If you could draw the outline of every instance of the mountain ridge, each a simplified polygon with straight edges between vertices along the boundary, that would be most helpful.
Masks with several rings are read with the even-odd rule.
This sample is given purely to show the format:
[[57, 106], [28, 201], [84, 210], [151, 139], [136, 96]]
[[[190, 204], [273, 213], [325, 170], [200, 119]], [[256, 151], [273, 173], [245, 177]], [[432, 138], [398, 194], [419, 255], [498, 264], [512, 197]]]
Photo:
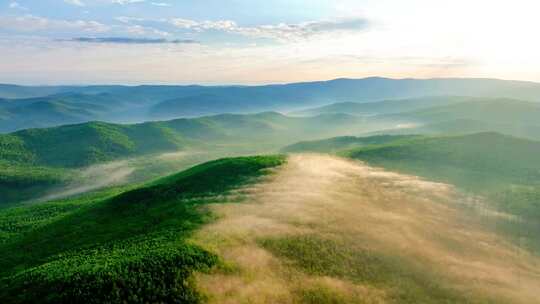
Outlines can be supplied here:
[[[459, 79], [455, 78], [435, 79], [396, 79], [373, 77], [358, 79], [339, 79], [323, 81], [253, 86], [143, 85], [135, 86], [114, 85], [38, 87], [6, 86], [0, 88], [0, 98], [5, 98], [0, 103], [0, 111], [5, 112], [6, 104], [11, 106], [19, 102], [24, 102], [25, 97], [71, 98], [70, 102], [100, 103], [112, 109], [87, 118], [79, 118], [80, 122], [95, 120], [105, 120], [111, 122], [137, 122], [185, 117], [203, 116], [221, 113], [237, 113], [242, 114], [266, 111], [294, 111], [341, 102], [353, 102], [364, 103], [392, 99], [418, 98], [425, 96], [438, 96], [461, 95], [466, 92], [468, 96], [488, 98], [505, 97], [540, 102], [540, 84], [536, 83], [490, 79]], [[34, 126], [17, 117], [10, 119], [3, 113], [0, 122], [0, 132], [7, 132]], [[45, 127], [60, 125], [66, 123], [60, 119], [39, 126]], [[6, 102], [6, 97], [12, 98]]]

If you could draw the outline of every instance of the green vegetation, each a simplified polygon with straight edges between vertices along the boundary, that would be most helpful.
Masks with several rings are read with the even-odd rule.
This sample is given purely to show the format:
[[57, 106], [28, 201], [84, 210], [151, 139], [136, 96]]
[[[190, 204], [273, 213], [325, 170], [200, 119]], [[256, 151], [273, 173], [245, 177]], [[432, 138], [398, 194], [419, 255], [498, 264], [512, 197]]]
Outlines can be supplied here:
[[203, 297], [195, 288], [190, 277], [193, 270], [203, 271], [217, 264], [218, 258], [205, 250], [185, 241], [192, 231], [213, 218], [206, 204], [224, 202], [223, 195], [268, 172], [266, 169], [280, 165], [285, 161], [281, 156], [260, 156], [216, 160], [156, 181], [138, 189], [113, 188], [108, 191], [66, 200], [0, 211], [0, 276], [1, 280], [0, 297], [3, 303], [114, 303], [122, 302], [137, 303], [159, 302], [174, 303], [199, 303]]
[[448, 96], [435, 96], [431, 97], [427, 97], [407, 99], [378, 101], [374, 102], [360, 103], [353, 102], [337, 103], [316, 108], [296, 112], [293, 114], [302, 115], [311, 115], [309, 116], [325, 114], [338, 113], [360, 115], [368, 115], [395, 114], [403, 112], [408, 112], [438, 106], [442, 106], [469, 101], [478, 101], [483, 99], [470, 97]]
[[375, 133], [390, 134], [417, 134], [460, 135], [484, 132], [497, 132], [514, 136], [536, 140], [540, 140], [540, 124], [538, 118], [540, 114], [540, 104], [536, 103], [510, 99], [480, 99], [441, 106], [432, 107], [390, 115], [380, 116], [374, 119], [392, 121], [396, 122], [418, 124], [414, 127], [379, 131]]
[[14, 131], [22, 129], [54, 126], [73, 123], [79, 123], [97, 119], [105, 116], [116, 107], [124, 105], [121, 101], [111, 96], [99, 95], [71, 94], [61, 94], [42, 97], [13, 100], [7, 100], [0, 103], [0, 131]]
[[284, 147], [281, 151], [285, 153], [313, 152], [320, 153], [334, 153], [345, 150], [375, 145], [379, 145], [397, 142], [401, 140], [405, 140], [420, 137], [413, 135], [398, 135], [394, 136], [390, 135], [379, 135], [381, 136], [360, 137], [346, 136], [327, 139], [323, 140], [307, 141], [299, 142], [295, 144]]
[[528, 184], [540, 181], [540, 142], [532, 141], [494, 133], [481, 133], [472, 135], [448, 137], [430, 137], [418, 138], [387, 145], [356, 149], [344, 153], [350, 157], [364, 160], [375, 165], [380, 165], [400, 171], [406, 171], [432, 179], [452, 183], [469, 190], [483, 190], [490, 191], [511, 184]]
[[[273, 239], [265, 239], [260, 241], [262, 246], [278, 256], [287, 259], [291, 266], [296, 267], [311, 275], [334, 277], [389, 290], [388, 299], [391, 303], [497, 303], [492, 299], [488, 300], [470, 295], [465, 295], [458, 291], [442, 285], [441, 281], [431, 269], [418, 263], [412, 263], [399, 257], [399, 254], [393, 253], [385, 255], [380, 252], [371, 251], [367, 248], [356, 247], [353, 242], [327, 238], [322, 238], [317, 235], [302, 235]], [[344, 295], [325, 289], [300, 290], [302, 303], [348, 303]]]
[[51, 189], [66, 184], [72, 178], [72, 173], [68, 170], [19, 164], [12, 164], [0, 161], [0, 192], [2, 195], [0, 198], [0, 206], [4, 207], [13, 202], [22, 201], [41, 196]]
[[[44, 129], [31, 129], [0, 136], [0, 159], [12, 162], [29, 162], [36, 165], [60, 167], [79, 167], [117, 159], [163, 152], [183, 150], [190, 148], [213, 148], [233, 143], [249, 145], [252, 150], [270, 149], [305, 136], [310, 137], [309, 133], [336, 134], [343, 128], [351, 127], [359, 122], [356, 118], [344, 115], [333, 115], [310, 118], [293, 118], [270, 112], [250, 115], [237, 115], [227, 114], [191, 119], [180, 119], [162, 122], [153, 122], [130, 125], [123, 125], [95, 122]], [[253, 147], [253, 140], [265, 140], [269, 144]]]
[[[494, 99], [470, 101], [418, 110], [413, 112], [398, 114], [398, 116], [403, 116], [418, 119], [423, 122], [437, 122], [461, 119], [465, 119], [495, 123], [518, 124], [538, 124], [538, 118], [540, 114], [540, 104], [526, 101], [498, 98], [500, 99]], [[519, 117], [519, 121], [515, 120]]]
[[494, 133], [481, 133], [472, 135], [448, 137], [432, 137], [418, 138], [384, 145], [355, 149], [341, 153], [346, 156], [365, 161], [372, 165], [379, 166], [395, 171], [422, 176], [428, 179], [454, 184], [463, 189], [486, 197], [488, 201], [500, 210], [525, 219], [525, 221], [504, 222], [496, 227], [503, 227], [519, 238], [522, 245], [535, 249], [540, 251], [540, 244], [536, 236], [540, 229], [540, 142], [517, 138]]
[[[0, 189], [6, 189], [6, 196], [0, 196], [0, 205], [6, 205], [40, 197], [48, 192], [64, 186], [70, 181], [72, 170], [103, 163], [130, 158], [152, 157], [166, 152], [201, 151], [219, 157], [231, 155], [247, 155], [273, 152], [282, 146], [301, 139], [340, 134], [344, 130], [350, 130], [363, 127], [357, 118], [345, 115], [330, 115], [308, 118], [293, 118], [272, 112], [247, 115], [226, 114], [207, 117], [127, 125], [93, 122], [42, 129], [29, 129], [0, 136]], [[147, 174], [138, 170], [137, 175], [142, 176]], [[158, 160], [153, 163], [163, 163]], [[75, 182], [79, 182], [79, 176]]]

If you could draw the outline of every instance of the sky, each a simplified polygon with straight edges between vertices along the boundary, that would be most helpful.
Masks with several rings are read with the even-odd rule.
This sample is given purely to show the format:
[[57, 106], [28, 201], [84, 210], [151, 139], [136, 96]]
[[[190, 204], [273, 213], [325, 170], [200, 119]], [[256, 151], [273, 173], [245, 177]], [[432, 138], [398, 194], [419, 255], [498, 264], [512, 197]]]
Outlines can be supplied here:
[[181, 84], [261, 84], [377, 76], [399, 78], [478, 77], [535, 81], [540, 82], [540, 40], [537, 32], [540, 27], [540, 1], [535, 0], [290, 0], [54, 0], [0, 0], [0, 82], [23, 84], [138, 84], [146, 83]]

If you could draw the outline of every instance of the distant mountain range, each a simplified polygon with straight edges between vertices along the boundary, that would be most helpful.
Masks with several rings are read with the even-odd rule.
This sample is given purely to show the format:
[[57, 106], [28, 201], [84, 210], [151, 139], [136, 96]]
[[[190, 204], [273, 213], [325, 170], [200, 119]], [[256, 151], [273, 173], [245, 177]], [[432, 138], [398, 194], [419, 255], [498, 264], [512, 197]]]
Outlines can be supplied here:
[[325, 106], [305, 110], [293, 113], [295, 115], [306, 116], [336, 114], [345, 113], [362, 117], [373, 123], [378, 122], [382, 127], [386, 121], [389, 127], [370, 133], [374, 134], [463, 134], [492, 131], [530, 139], [540, 139], [540, 103], [504, 98], [455, 97], [436, 96], [430, 97], [383, 101], [370, 103], [337, 103]]
[[[29, 193], [38, 193], [35, 189], [25, 189], [27, 184], [33, 187], [41, 180], [45, 190], [63, 181], [65, 175], [57, 170], [78, 168], [110, 161], [183, 150], [220, 151], [224, 153], [245, 154], [274, 152], [287, 145], [299, 142], [282, 150], [286, 152], [305, 151], [326, 152], [375, 145], [387, 144], [398, 140], [414, 138], [410, 136], [388, 136], [413, 134], [436, 135], [458, 135], [482, 132], [497, 132], [524, 138], [540, 140], [540, 103], [498, 98], [435, 97], [389, 101], [376, 103], [338, 104], [308, 111], [316, 116], [288, 116], [275, 112], [266, 112], [255, 114], [228, 114], [131, 124], [120, 124], [101, 122], [90, 122], [49, 128], [29, 129], [0, 135], [0, 189], [15, 189], [12, 184], [17, 184], [17, 192], [12, 197], [19, 197], [23, 189]], [[65, 116], [72, 114], [69, 101], [52, 103], [56, 108], [64, 107]], [[50, 104], [44, 101], [33, 103], [21, 99], [21, 107], [34, 107]], [[360, 135], [384, 135], [370, 138], [349, 137]], [[308, 142], [334, 136], [346, 136], [323, 141]], [[88, 110], [100, 111], [99, 105]], [[40, 111], [36, 109], [34, 117], [39, 117]]]
[[[429, 96], [464, 96], [488, 98], [510, 98], [536, 102], [540, 102], [540, 87], [538, 83], [489, 79], [392, 79], [373, 77], [361, 79], [338, 79], [329, 81], [257, 86], [121, 86], [30, 86], [0, 85], [0, 132], [8, 132], [27, 128], [55, 126], [65, 124], [99, 120], [110, 122], [137, 122], [228, 113], [252, 113], [266, 111], [290, 112], [335, 103], [363, 103], [397, 99], [408, 99]], [[448, 104], [453, 98], [419, 99], [417, 105], [426, 106], [431, 102], [439, 102], [432, 105]], [[400, 104], [388, 102], [379, 106], [380, 110], [385, 107], [399, 113]]]
[[454, 104], [459, 103], [473, 101], [485, 100], [486, 98], [453, 96], [429, 96], [424, 97], [405, 99], [386, 100], [371, 102], [360, 103], [358, 102], [351, 102], [335, 103], [319, 107], [311, 108], [290, 113], [296, 116], [312, 116], [324, 114], [341, 113], [364, 116], [371, 116], [385, 114], [394, 114], [404, 112], [408, 112], [427, 108]]

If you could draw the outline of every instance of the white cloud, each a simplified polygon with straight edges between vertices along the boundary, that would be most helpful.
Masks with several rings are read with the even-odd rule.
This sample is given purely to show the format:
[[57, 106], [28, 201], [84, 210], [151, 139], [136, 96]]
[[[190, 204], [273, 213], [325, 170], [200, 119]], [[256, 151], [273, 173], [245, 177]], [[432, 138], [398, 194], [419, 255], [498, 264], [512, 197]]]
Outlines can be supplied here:
[[64, 2], [72, 5], [79, 6], [85, 6], [85, 4], [80, 0], [64, 0]]
[[228, 20], [214, 21], [204, 21], [200, 22], [192, 20], [179, 18], [175, 18], [170, 20], [168, 22], [178, 28], [184, 29], [195, 30], [193, 31], [216, 30], [227, 31], [231, 32], [238, 28], [238, 25], [233, 21]]
[[169, 3], [159, 2], [151, 2], [151, 4], [155, 6], [166, 7], [170, 7], [173, 6]]
[[25, 15], [23, 16], [16, 16], [0, 17], [0, 28], [20, 32], [45, 31], [64, 31], [77, 30], [85, 32], [105, 32], [110, 29], [108, 26], [96, 21], [76, 20], [66, 20], [52, 19], [31, 15]]
[[9, 8], [14, 9], [27, 10], [29, 9], [21, 5], [17, 2], [12, 2], [9, 4]]
[[266, 38], [275, 39], [281, 41], [296, 41], [327, 33], [344, 32], [355, 32], [365, 30], [368, 26], [368, 20], [361, 18], [354, 19], [350, 19], [330, 21], [315, 21], [296, 24], [290, 24], [282, 23], [275, 25], [266, 25], [254, 27], [238, 27], [232, 31], [242, 35], [260, 38]]
[[293, 24], [282, 23], [274, 25], [265, 25], [250, 27], [244, 27], [240, 26], [235, 22], [230, 20], [210, 21], [203, 21], [201, 22], [187, 19], [175, 18], [168, 22], [178, 28], [192, 30], [199, 32], [207, 30], [217, 30], [257, 38], [265, 38], [274, 39], [280, 41], [295, 41], [309, 38], [321, 34], [339, 32], [355, 32], [364, 30], [369, 26], [369, 22], [363, 18], [356, 18], [328, 21], [316, 21]]
[[118, 16], [120, 17], [115, 17], [114, 19], [122, 23], [127, 23], [125, 24], [136, 22], [141, 22], [146, 20], [143, 18], [130, 17], [124, 16]]
[[270, 25], [264, 25], [244, 27], [239, 25], [233, 20], [200, 21], [182, 18], [162, 19], [151, 19], [120, 16], [114, 19], [125, 24], [135, 24], [147, 21], [162, 23], [167, 23], [178, 29], [199, 33], [206, 31], [216, 31], [256, 38], [266, 38], [284, 42], [291, 42], [303, 40], [313, 37], [331, 33], [334, 34], [340, 32], [345, 33], [358, 32], [366, 30], [370, 26], [370, 22], [366, 19], [357, 17], [353, 18], [330, 20], [313, 21], [294, 24], [282, 23]]
[[145, 2], [145, 0], [111, 0], [112, 3], [115, 4], [125, 5], [130, 4]]
[[153, 28], [149, 27], [145, 27], [140, 25], [130, 25], [125, 27], [126, 32], [130, 34], [141, 35], [155, 35], [165, 37], [172, 35], [170, 33]]

